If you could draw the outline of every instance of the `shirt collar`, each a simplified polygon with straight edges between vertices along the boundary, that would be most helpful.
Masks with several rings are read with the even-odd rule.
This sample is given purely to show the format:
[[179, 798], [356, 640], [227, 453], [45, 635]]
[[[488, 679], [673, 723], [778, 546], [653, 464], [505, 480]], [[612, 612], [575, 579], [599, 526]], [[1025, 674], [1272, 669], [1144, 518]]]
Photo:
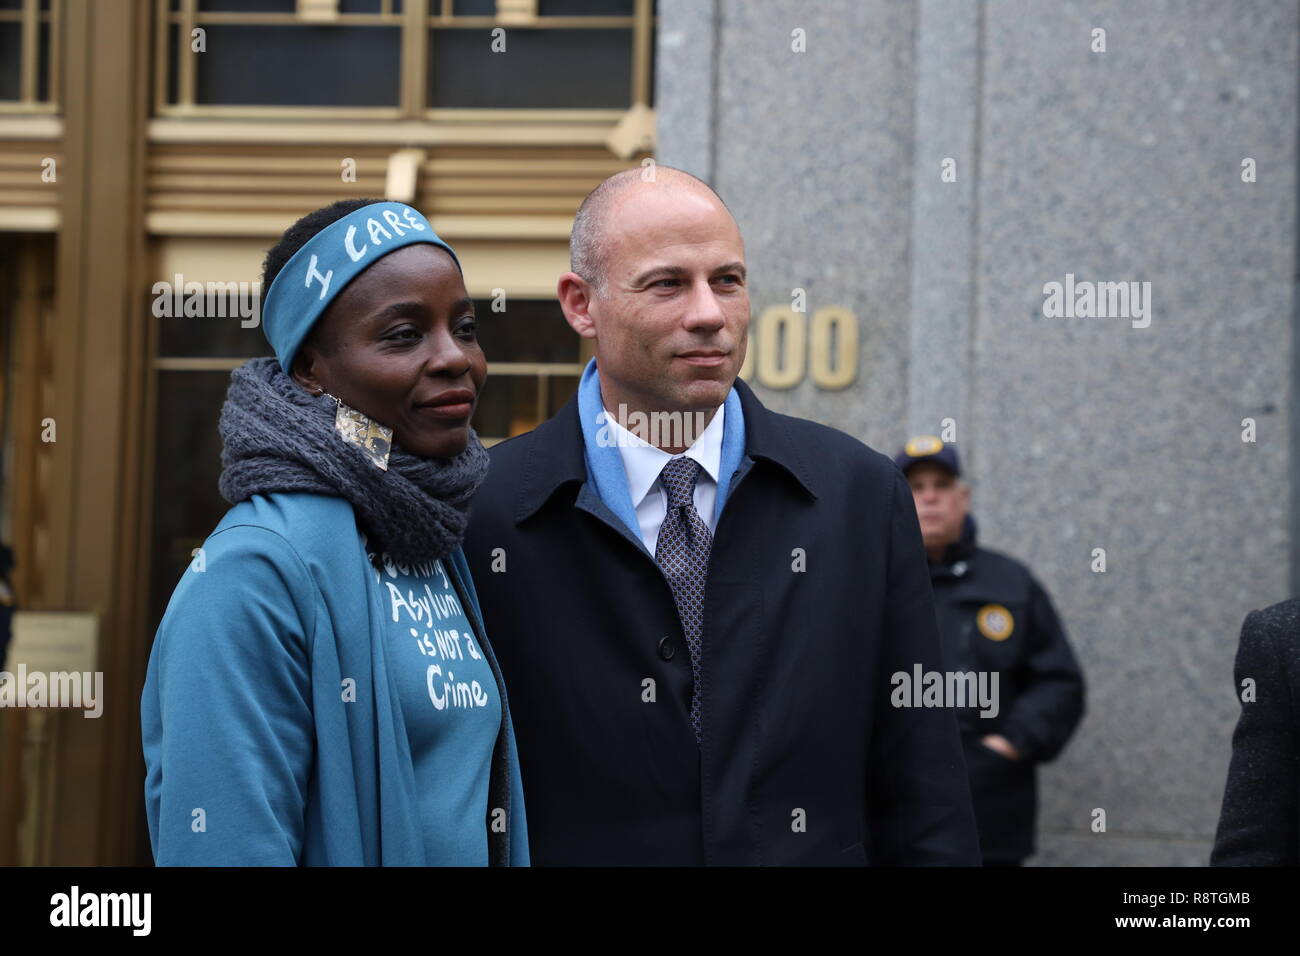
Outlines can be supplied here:
[[[584, 455], [584, 434], [579, 412], [579, 397], [576, 391], [556, 416], [541, 423], [531, 434], [508, 440], [521, 443], [524, 454], [514, 517], [516, 525], [526, 521], [547, 504], [560, 488], [592, 481]], [[812, 473], [805, 463], [806, 443], [812, 440], [807, 428], [822, 428], [771, 411], [762, 404], [742, 378], [737, 378], [733, 385], [743, 412], [743, 448], [745, 458], [763, 461], [777, 467], [799, 486], [809, 499], [817, 500]], [[801, 428], [799, 441], [790, 433], [793, 427]]]
[[[667, 462], [674, 456], [646, 442], [620, 425], [606, 409], [606, 422], [619, 450], [628, 478], [629, 493], [634, 507], [638, 507], [654, 486]], [[704, 471], [716, 484], [721, 466], [721, 449], [724, 432], [725, 403], [717, 408], [709, 424], [684, 454], [698, 463]]]

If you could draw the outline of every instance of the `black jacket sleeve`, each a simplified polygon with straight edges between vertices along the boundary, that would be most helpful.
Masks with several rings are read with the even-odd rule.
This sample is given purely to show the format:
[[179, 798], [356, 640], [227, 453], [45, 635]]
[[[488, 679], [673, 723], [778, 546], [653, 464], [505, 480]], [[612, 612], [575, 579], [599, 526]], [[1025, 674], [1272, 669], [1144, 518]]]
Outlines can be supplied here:
[[892, 706], [889, 681], [894, 672], [911, 673], [918, 662], [923, 672], [942, 670], [939, 634], [928, 569], [911, 492], [900, 472], [893, 479], [885, 607], [879, 677], [885, 688], [879, 693], [869, 757], [868, 820], [872, 865], [981, 865], [981, 858], [968, 778], [955, 713], [948, 708], [906, 708]]
[[1011, 703], [1000, 733], [1019, 750], [1022, 759], [1037, 762], [1050, 761], [1058, 755], [1078, 725], [1084, 712], [1085, 696], [1083, 676], [1049, 596], [1037, 581], [1030, 578], [1030, 628], [1027, 651], [1018, 680], [1021, 690]]
[[[1267, 612], [1252, 611], [1244, 621], [1234, 668], [1236, 690], [1242, 710], [1232, 738], [1232, 753], [1215, 842], [1210, 861], [1211, 866], [1296, 866], [1300, 861], [1300, 782], [1298, 776], [1297, 716], [1293, 697], [1295, 688], [1288, 686], [1284, 643], [1290, 639], [1278, 620]], [[1243, 680], [1254, 680], [1254, 700], [1241, 700]]]

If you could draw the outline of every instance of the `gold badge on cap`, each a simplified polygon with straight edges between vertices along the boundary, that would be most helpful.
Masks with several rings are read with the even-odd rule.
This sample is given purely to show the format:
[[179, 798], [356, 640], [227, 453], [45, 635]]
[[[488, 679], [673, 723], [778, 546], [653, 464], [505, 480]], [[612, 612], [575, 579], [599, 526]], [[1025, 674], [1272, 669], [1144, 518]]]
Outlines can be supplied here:
[[942, 440], [935, 436], [926, 435], [913, 438], [906, 445], [904, 450], [907, 455], [913, 458], [923, 457], [935, 454], [942, 450], [943, 446]]
[[976, 621], [979, 630], [986, 638], [996, 641], [1002, 641], [1010, 637], [1014, 629], [1014, 619], [1011, 613], [1006, 607], [996, 604], [987, 604], [981, 608], [977, 614]]

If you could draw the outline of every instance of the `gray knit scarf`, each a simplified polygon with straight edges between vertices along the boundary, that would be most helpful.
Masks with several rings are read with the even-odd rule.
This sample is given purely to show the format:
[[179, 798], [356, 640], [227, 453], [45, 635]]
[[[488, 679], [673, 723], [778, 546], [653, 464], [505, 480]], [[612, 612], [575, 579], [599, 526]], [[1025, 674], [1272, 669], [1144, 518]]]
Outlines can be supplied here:
[[334, 429], [335, 405], [328, 396], [313, 396], [284, 373], [275, 357], [253, 359], [234, 371], [218, 425], [223, 442], [220, 494], [233, 505], [256, 494], [276, 492], [315, 492], [343, 497], [350, 502], [369, 541], [400, 563], [421, 563], [444, 557], [460, 547], [467, 524], [469, 501], [487, 473], [489, 455], [471, 428], [467, 448], [452, 459], [420, 459], [393, 442], [387, 472], [376, 467], [360, 449], [343, 440]]

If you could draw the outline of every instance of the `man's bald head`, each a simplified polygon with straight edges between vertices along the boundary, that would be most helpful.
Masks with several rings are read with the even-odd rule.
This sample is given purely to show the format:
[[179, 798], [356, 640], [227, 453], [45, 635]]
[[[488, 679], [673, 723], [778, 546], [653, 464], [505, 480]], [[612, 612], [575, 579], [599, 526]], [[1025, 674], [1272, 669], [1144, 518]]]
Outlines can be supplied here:
[[749, 306], [743, 238], [729, 209], [706, 183], [680, 170], [660, 166], [622, 172], [601, 184], [583, 203], [574, 223], [571, 250], [573, 268], [557, 279], [557, 297], [570, 327], [591, 342], [593, 358], [599, 367], [602, 398], [607, 409], [713, 413], [726, 399], [746, 355]]
[[710, 196], [730, 212], [725, 203], [711, 186], [694, 175], [676, 168], [657, 164], [649, 167], [636, 167], [621, 171], [604, 180], [586, 196], [576, 213], [570, 236], [571, 270], [592, 285], [597, 293], [603, 293], [605, 285], [610, 213], [625, 192], [631, 188], [679, 190], [702, 193]]

